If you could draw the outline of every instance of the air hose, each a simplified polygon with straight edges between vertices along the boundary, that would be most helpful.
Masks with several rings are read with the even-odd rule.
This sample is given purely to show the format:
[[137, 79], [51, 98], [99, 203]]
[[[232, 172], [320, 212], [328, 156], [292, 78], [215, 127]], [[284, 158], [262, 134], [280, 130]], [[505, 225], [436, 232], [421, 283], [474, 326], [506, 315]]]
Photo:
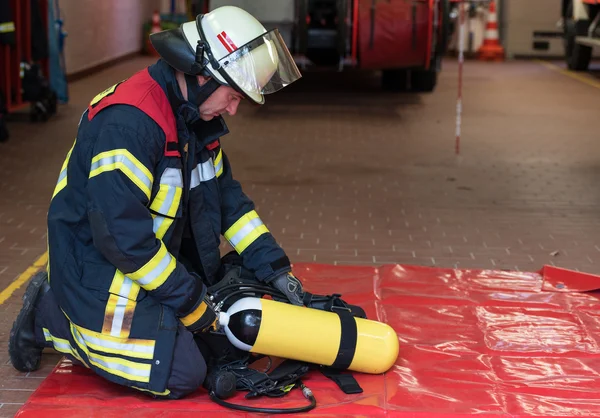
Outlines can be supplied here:
[[286, 408], [269, 408], [245, 406], [228, 402], [221, 399], [212, 391], [209, 393], [211, 400], [224, 407], [247, 412], [257, 413], [278, 414], [286, 414], [308, 412], [316, 407], [316, 400], [311, 390], [302, 383], [301, 384], [302, 392], [305, 398], [309, 400], [310, 404], [302, 407]]

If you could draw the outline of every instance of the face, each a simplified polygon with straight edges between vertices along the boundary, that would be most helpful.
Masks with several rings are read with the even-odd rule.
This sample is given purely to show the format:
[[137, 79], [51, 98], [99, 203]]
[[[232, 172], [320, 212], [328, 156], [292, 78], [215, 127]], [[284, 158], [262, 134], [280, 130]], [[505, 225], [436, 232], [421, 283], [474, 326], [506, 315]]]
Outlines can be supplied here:
[[[236, 114], [239, 103], [244, 97], [243, 95], [235, 90], [231, 87], [221, 85], [213, 94], [209, 96], [207, 100], [200, 105], [199, 110], [201, 119], [208, 121], [226, 112], [232, 116]], [[208, 80], [203, 77], [198, 77], [199, 83], [201, 86]]]

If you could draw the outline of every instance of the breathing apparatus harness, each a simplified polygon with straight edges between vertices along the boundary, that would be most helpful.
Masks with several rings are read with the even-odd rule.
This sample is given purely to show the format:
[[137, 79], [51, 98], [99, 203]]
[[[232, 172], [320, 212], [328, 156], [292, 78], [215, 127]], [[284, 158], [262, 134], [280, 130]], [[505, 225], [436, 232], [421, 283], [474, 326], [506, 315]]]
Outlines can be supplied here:
[[[318, 370], [337, 384], [344, 393], [349, 394], [362, 393], [362, 389], [351, 374], [331, 368], [294, 360], [285, 360], [271, 371], [272, 360], [269, 356], [258, 355], [235, 348], [228, 340], [223, 331], [213, 330], [201, 335], [204, 346], [212, 352], [208, 356], [208, 373], [204, 385], [213, 401], [225, 407], [248, 412], [258, 412], [274, 414], [295, 413], [306, 412], [316, 407], [317, 402], [312, 392], [302, 381], [302, 377], [312, 370]], [[222, 280], [207, 289], [218, 313], [226, 309], [239, 299], [246, 297], [261, 297], [268, 295], [277, 301], [289, 303], [282, 292], [258, 282], [254, 275], [241, 265], [241, 260], [234, 252], [223, 257], [222, 272]], [[225, 400], [235, 395], [237, 391], [249, 391], [244, 398], [249, 399], [265, 396], [272, 398], [281, 398], [295, 388], [300, 388], [309, 405], [293, 408], [271, 408], [253, 407], [231, 403]], [[365, 312], [360, 307], [348, 304], [341, 299], [339, 294], [324, 296], [304, 292], [304, 306], [328, 311], [349, 313], [357, 317], [366, 318]], [[267, 367], [260, 370], [252, 366], [266, 358], [268, 362]]]

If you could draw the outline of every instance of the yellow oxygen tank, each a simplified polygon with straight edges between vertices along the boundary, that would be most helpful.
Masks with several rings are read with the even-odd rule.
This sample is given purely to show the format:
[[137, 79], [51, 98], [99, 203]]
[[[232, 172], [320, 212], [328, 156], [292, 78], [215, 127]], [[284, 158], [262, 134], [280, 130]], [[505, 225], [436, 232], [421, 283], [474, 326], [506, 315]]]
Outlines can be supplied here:
[[255, 353], [296, 360], [343, 369], [372, 374], [379, 374], [388, 371], [396, 361], [399, 350], [399, 342], [396, 332], [388, 325], [380, 322], [354, 317], [348, 312], [337, 313], [293, 305], [266, 299], [249, 297], [236, 301], [227, 311], [219, 313], [218, 326], [223, 328], [230, 342], [239, 349]]

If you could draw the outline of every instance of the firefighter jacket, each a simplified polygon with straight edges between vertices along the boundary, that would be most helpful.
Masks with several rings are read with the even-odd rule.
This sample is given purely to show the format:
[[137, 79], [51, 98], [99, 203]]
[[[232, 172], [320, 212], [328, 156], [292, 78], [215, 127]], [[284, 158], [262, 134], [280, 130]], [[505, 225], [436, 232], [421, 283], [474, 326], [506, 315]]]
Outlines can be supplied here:
[[[244, 194], [240, 185], [232, 176], [231, 167], [218, 139], [229, 131], [221, 117], [206, 122], [201, 120], [197, 109], [183, 99], [172, 68], [160, 61], [97, 95], [82, 116], [75, 141], [65, 160], [50, 204], [48, 217], [49, 275], [51, 286], [61, 307], [71, 324], [71, 340], [54, 341], [55, 348], [71, 354], [107, 380], [164, 395], [179, 321], [193, 331], [205, 309], [206, 284], [214, 283], [220, 264], [220, 235], [224, 236], [241, 256], [245, 265], [267, 284], [279, 274], [291, 271], [290, 262], [254, 209], [253, 202]], [[183, 264], [184, 252], [189, 265], [197, 265], [195, 273]]]

